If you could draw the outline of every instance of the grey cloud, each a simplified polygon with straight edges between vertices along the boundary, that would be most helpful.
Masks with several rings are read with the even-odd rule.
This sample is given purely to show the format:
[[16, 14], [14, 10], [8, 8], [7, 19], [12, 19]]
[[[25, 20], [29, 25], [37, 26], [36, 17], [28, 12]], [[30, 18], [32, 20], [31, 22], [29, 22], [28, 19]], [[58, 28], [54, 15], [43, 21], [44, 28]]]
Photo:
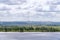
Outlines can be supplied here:
[[55, 0], [55, 1], [50, 4], [56, 5], [60, 5], [60, 0]]
[[1, 8], [0, 7], [0, 11], [6, 11], [11, 10], [9, 8], [5, 7]]
[[[0, 0], [0, 3], [2, 3], [10, 5], [15, 5], [22, 4], [26, 2], [26, 0]], [[19, 2], [19, 3], [18, 4], [18, 2]]]
[[42, 12], [45, 14], [41, 14], [41, 12], [34, 15], [34, 17], [40, 18], [38, 17], [50, 18], [54, 18], [55, 16], [55, 14], [54, 16], [52, 12], [45, 12], [47, 13]]

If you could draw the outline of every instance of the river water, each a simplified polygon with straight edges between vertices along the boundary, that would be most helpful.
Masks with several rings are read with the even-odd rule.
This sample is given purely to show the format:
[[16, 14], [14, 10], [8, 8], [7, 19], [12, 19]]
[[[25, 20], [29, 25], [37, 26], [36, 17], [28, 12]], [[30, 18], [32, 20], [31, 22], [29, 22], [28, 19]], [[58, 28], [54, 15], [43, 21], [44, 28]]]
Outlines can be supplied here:
[[0, 32], [0, 40], [60, 40], [60, 32]]

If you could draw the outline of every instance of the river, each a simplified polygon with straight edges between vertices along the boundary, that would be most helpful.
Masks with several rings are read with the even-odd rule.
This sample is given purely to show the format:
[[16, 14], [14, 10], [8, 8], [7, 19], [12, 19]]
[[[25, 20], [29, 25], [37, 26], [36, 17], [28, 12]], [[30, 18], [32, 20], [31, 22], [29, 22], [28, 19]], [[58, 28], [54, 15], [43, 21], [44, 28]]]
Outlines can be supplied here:
[[60, 40], [60, 32], [0, 32], [0, 40]]

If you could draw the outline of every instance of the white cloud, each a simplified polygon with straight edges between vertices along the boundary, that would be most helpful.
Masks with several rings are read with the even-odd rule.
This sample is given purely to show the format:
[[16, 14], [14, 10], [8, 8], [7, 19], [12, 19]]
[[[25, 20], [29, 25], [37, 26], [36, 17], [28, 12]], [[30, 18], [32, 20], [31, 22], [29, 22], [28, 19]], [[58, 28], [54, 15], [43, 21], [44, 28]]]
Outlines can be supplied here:
[[[59, 18], [60, 18], [59, 14], [60, 15], [60, 12], [58, 12], [58, 11], [60, 11], [60, 8], [59, 9], [60, 5], [57, 4], [59, 2], [55, 0], [9, 0], [9, 1], [5, 1], [5, 2], [3, 2], [4, 0], [2, 2], [0, 2], [0, 19], [1, 19], [0, 21], [28, 21], [29, 19], [30, 21], [59, 21], [60, 19]], [[56, 4], [56, 5], [55, 5]], [[57, 11], [57, 12], [56, 11]], [[59, 19], [59, 20], [58, 20]]]

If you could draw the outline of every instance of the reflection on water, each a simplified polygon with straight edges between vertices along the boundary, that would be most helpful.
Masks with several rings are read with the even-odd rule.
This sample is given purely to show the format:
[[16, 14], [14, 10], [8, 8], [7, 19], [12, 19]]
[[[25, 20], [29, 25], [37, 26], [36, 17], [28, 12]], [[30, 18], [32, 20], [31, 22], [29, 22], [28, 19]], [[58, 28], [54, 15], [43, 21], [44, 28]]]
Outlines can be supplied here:
[[31, 33], [27, 32], [21, 32], [19, 33], [20, 32], [15, 33], [14, 31], [14, 33], [12, 32], [8, 33], [10, 32], [4, 33], [5, 32], [2, 33], [1, 31], [0, 36], [0, 40], [60, 40], [60, 32], [29, 32]]

